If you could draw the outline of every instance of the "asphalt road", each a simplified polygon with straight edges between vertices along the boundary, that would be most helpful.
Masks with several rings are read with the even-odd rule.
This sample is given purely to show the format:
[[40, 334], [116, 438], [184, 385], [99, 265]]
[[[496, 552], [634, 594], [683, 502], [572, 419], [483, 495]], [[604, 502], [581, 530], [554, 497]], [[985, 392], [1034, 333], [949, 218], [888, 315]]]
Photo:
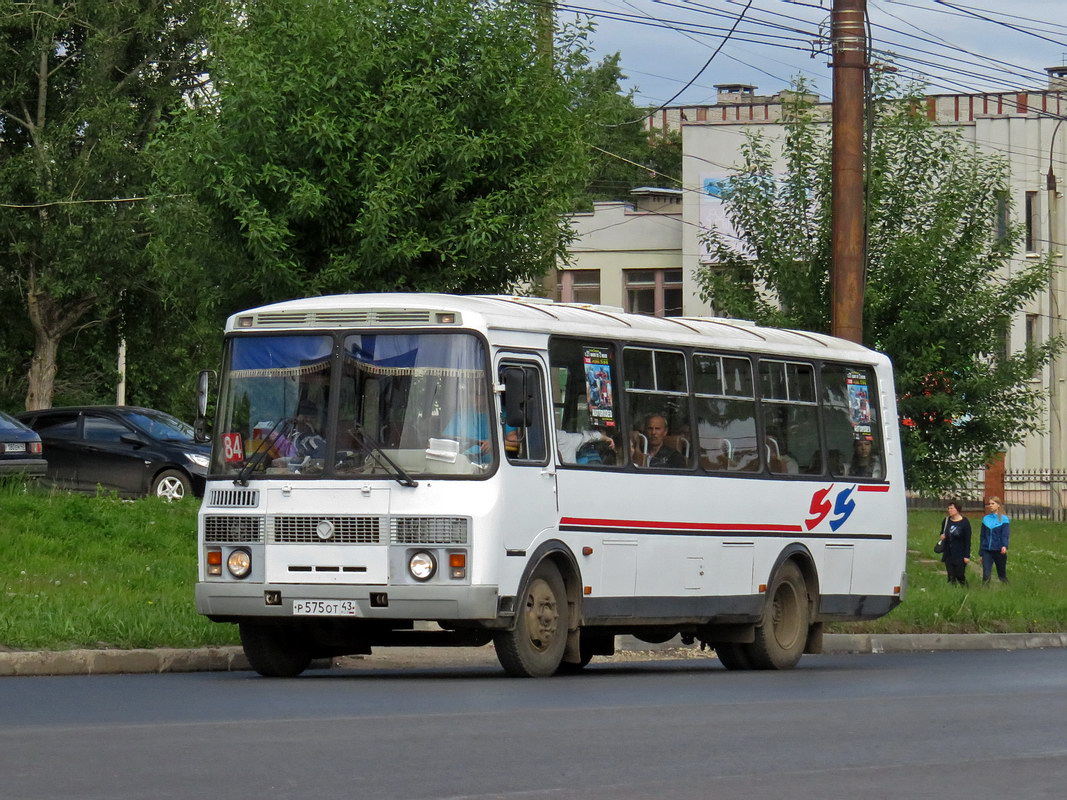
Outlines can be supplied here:
[[291, 680], [265, 680], [244, 672], [75, 677], [7, 678], [0, 682], [0, 797], [12, 800], [122, 798], [472, 798], [864, 798], [1063, 798], [1067, 784], [1067, 649], [1002, 652], [953, 652], [805, 657], [795, 671], [784, 673], [730, 673], [713, 660], [593, 664], [583, 675], [542, 680], [506, 679], [496, 666], [392, 670], [331, 670]]

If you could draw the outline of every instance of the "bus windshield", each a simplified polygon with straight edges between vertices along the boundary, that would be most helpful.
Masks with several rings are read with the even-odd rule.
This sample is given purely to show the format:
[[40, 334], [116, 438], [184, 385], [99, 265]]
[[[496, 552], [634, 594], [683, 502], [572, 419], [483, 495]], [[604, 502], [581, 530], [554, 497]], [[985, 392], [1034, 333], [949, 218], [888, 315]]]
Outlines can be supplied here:
[[230, 339], [222, 382], [212, 461], [212, 473], [237, 477], [307, 476], [395, 478], [404, 473], [414, 476], [479, 476], [490, 472], [496, 460], [484, 348], [481, 340], [470, 334], [417, 333], [413, 334], [380, 334], [244, 336]]

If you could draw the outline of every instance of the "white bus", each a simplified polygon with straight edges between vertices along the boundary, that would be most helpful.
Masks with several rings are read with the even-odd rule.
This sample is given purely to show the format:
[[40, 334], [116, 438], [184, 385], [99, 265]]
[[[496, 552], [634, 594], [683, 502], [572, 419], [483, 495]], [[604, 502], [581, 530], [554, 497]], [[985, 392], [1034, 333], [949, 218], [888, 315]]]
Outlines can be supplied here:
[[[905, 592], [906, 517], [891, 365], [883, 355], [827, 335], [763, 328], [732, 319], [639, 317], [611, 308], [515, 297], [414, 294], [353, 295], [294, 300], [238, 313], [228, 320], [209, 478], [198, 522], [197, 610], [215, 621], [237, 624], [250, 665], [263, 676], [295, 676], [317, 658], [370, 652], [375, 645], [494, 645], [501, 665], [512, 676], [542, 676], [581, 669], [593, 655], [611, 655], [619, 633], [658, 643], [676, 636], [712, 647], [730, 669], [790, 669], [804, 652], [820, 652], [823, 623], [876, 618], [896, 607]], [[207, 376], [201, 378], [199, 430], [203, 428]]]

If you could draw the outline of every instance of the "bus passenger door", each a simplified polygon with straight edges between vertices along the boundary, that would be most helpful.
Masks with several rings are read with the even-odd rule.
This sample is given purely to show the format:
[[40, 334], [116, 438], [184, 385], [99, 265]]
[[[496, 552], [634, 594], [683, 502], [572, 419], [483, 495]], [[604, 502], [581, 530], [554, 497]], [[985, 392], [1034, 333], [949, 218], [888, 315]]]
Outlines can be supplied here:
[[555, 470], [549, 457], [543, 364], [527, 355], [501, 354], [496, 373], [503, 388], [501, 399], [501, 431], [504, 444], [502, 461], [498, 475], [501, 481], [504, 507], [507, 523], [504, 527], [504, 545], [506, 549], [526, 550], [538, 533], [555, 524], [557, 517], [556, 482]]

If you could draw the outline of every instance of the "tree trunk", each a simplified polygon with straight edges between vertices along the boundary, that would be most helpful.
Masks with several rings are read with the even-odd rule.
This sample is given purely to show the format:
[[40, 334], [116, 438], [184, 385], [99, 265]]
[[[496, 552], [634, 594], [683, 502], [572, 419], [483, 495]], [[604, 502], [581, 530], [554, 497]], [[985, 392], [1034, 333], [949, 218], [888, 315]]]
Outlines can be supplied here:
[[60, 301], [38, 290], [35, 272], [31, 272], [26, 295], [27, 310], [35, 336], [35, 344], [28, 375], [28, 389], [25, 402], [26, 410], [34, 410], [52, 407], [59, 346], [63, 338], [74, 326], [96, 303], [96, 298], [92, 296]]
[[54, 393], [54, 383], [57, 370], [57, 355], [60, 338], [52, 335], [35, 325], [35, 344], [28, 375], [28, 389], [25, 401], [26, 410], [35, 410], [51, 407]]

